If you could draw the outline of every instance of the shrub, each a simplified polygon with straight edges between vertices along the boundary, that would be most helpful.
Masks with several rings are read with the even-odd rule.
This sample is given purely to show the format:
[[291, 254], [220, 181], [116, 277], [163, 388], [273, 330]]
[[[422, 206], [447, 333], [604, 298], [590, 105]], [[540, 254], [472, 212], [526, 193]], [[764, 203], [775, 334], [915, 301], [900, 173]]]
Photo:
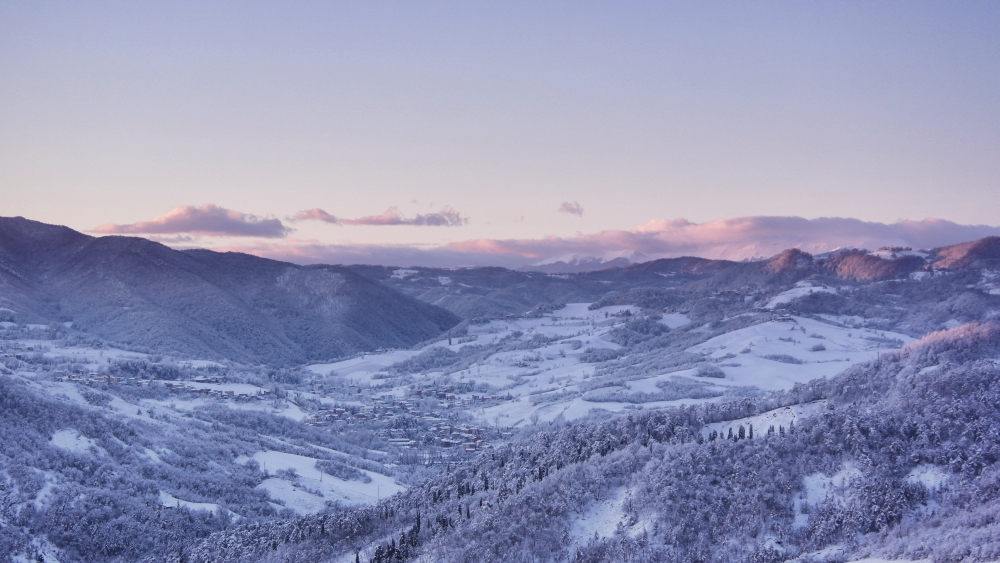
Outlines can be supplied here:
[[345, 481], [358, 481], [364, 483], [368, 483], [372, 481], [371, 477], [361, 470], [333, 460], [318, 460], [315, 465], [317, 470]]
[[720, 368], [716, 366], [712, 365], [705, 364], [698, 367], [697, 374], [698, 377], [721, 378], [725, 378], [725, 372]]
[[604, 348], [587, 348], [580, 357], [580, 361], [584, 363], [599, 363], [612, 360], [618, 358], [623, 354], [623, 350], [615, 350]]
[[763, 357], [770, 360], [784, 363], [793, 364], [803, 364], [802, 360], [797, 359], [792, 356], [785, 354], [772, 354], [770, 355], [764, 355]]

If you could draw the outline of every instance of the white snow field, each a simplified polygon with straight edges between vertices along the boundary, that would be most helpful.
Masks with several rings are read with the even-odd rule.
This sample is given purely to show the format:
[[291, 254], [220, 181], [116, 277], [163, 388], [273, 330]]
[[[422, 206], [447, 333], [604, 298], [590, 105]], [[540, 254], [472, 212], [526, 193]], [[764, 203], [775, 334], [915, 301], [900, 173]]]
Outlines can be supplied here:
[[583, 512], [571, 517], [570, 538], [574, 544], [585, 545], [593, 539], [608, 538], [614, 536], [619, 524], [626, 518], [622, 506], [627, 494], [627, 489], [623, 487], [615, 490], [609, 494], [607, 498], [593, 501], [587, 505]]
[[66, 429], [55, 432], [51, 439], [52, 445], [75, 453], [84, 454], [103, 451], [93, 440], [82, 435], [76, 429]]
[[318, 459], [300, 455], [269, 450], [255, 453], [252, 458], [260, 465], [261, 469], [272, 475], [279, 471], [294, 470], [298, 478], [293, 482], [284, 478], [272, 477], [264, 481], [259, 487], [268, 491], [271, 497], [299, 514], [315, 514], [326, 508], [328, 502], [335, 502], [345, 506], [374, 504], [381, 498], [385, 498], [405, 489], [390, 477], [373, 472], [361, 470], [372, 480], [368, 483], [357, 481], [346, 481], [319, 471], [315, 466]]
[[851, 365], [876, 359], [879, 353], [895, 349], [888, 343], [895, 340], [906, 344], [914, 341], [911, 337], [898, 333], [865, 329], [850, 329], [803, 317], [789, 317], [790, 321], [771, 321], [723, 334], [691, 348], [687, 351], [708, 355], [725, 372], [727, 383], [755, 387], [765, 390], [789, 389], [796, 383], [804, 383], [813, 379], [835, 375]]
[[788, 429], [791, 423], [814, 415], [823, 411], [826, 407], [826, 400], [784, 407], [753, 416], [735, 420], [706, 424], [702, 430], [702, 435], [707, 438], [713, 431], [726, 437], [730, 429], [736, 434], [741, 425], [748, 431], [752, 424], [755, 437], [767, 434], [769, 428], [773, 427], [775, 432], [779, 432], [780, 428]]
[[[312, 365], [308, 369], [319, 374], [334, 373], [361, 384], [384, 384], [386, 368], [436, 346], [458, 351], [469, 345], [489, 344], [519, 332], [522, 343], [538, 335], [558, 340], [534, 348], [496, 353], [450, 376], [453, 381], [488, 384], [514, 400], [478, 407], [472, 402], [465, 410], [482, 423], [521, 426], [562, 417], [568, 421], [586, 416], [594, 409], [616, 412], [636, 408], [651, 408], [720, 400], [716, 398], [686, 399], [640, 403], [587, 400], [581, 387], [595, 372], [595, 364], [581, 362], [579, 357], [590, 349], [620, 350], [621, 346], [607, 339], [608, 332], [631, 318], [624, 313], [637, 314], [636, 307], [618, 306], [590, 310], [587, 303], [574, 303], [542, 317], [499, 320], [469, 327], [469, 337], [432, 343], [423, 349], [373, 354], [336, 363]], [[658, 384], [678, 376], [694, 380], [720, 393], [731, 387], [755, 387], [765, 391], [790, 389], [794, 384], [835, 375], [857, 363], [874, 360], [881, 353], [914, 340], [903, 334], [859, 328], [849, 328], [837, 323], [796, 316], [765, 322], [717, 336], [690, 348], [686, 352], [702, 355], [725, 374], [725, 378], [699, 378], [697, 370], [689, 369], [638, 376], [608, 391], [651, 394], [660, 391]], [[687, 331], [690, 320], [682, 313], [668, 313], [658, 322]], [[802, 284], [772, 299], [806, 294], [810, 291], [835, 291], [829, 288]], [[412, 376], [418, 381], [442, 377], [441, 371]], [[382, 393], [399, 397], [406, 390], [399, 388]], [[455, 401], [471, 400], [473, 393], [457, 395]]]
[[946, 468], [930, 464], [921, 464], [912, 470], [906, 477], [907, 482], [923, 485], [930, 492], [937, 491], [950, 479], [951, 475]]
[[159, 493], [159, 499], [162, 506], [174, 508], [186, 508], [192, 510], [196, 510], [214, 512], [219, 508], [217, 504], [213, 503], [201, 503], [182, 500], [161, 490]]
[[774, 309], [782, 305], [789, 303], [794, 300], [816, 292], [833, 293], [837, 293], [836, 289], [811, 282], [812, 281], [804, 280], [799, 282], [791, 289], [784, 291], [773, 297], [765, 304], [764, 308], [769, 309]]
[[[167, 429], [190, 419], [200, 409], [220, 407], [259, 411], [303, 423], [316, 412], [316, 406], [367, 408], [379, 397], [414, 398], [414, 390], [441, 380], [459, 384], [487, 384], [488, 391], [451, 392], [448, 399], [428, 399], [437, 406], [426, 410], [455, 412], [482, 426], [521, 427], [557, 419], [576, 420], [598, 411], [614, 412], [726, 400], [724, 393], [748, 387], [777, 391], [819, 377], [832, 376], [857, 363], [875, 359], [879, 353], [913, 340], [905, 335], [856, 327], [864, 319], [781, 317], [707, 339], [683, 351], [703, 359], [685, 360], [677, 368], [638, 373], [596, 386], [592, 384], [599, 364], [581, 362], [582, 355], [623, 349], [608, 333], [642, 315], [637, 307], [613, 306], [592, 310], [587, 303], [571, 303], [558, 310], [533, 317], [500, 319], [469, 327], [467, 335], [413, 349], [365, 354], [338, 362], [305, 366], [305, 373], [320, 380], [341, 381], [359, 389], [358, 401], [326, 398], [319, 389], [299, 389], [279, 399], [264, 383], [183, 381], [184, 392], [130, 400], [101, 391], [99, 383], [41, 376], [29, 370], [17, 375], [27, 384], [53, 397], [140, 424], [148, 424]], [[316, 470], [317, 458], [281, 452], [263, 444], [252, 457], [269, 476], [260, 485], [280, 507], [302, 514], [316, 514], [332, 505], [351, 506], [371, 504], [406, 488], [385, 475], [364, 470], [371, 482], [346, 481]], [[400, 376], [389, 368], [434, 348], [445, 348], [460, 354], [470, 346], [480, 350], [505, 338], [518, 349], [479, 355], [464, 370], [448, 373], [437, 371]], [[149, 356], [119, 350], [51, 347], [51, 342], [21, 341], [52, 357], [70, 358], [86, 370], [98, 371], [112, 359], [149, 360]], [[595, 502], [574, 526], [574, 537], [581, 541], [613, 534], [622, 518], [620, 498]], [[752, 424], [757, 435], [820, 411], [826, 406], [822, 402], [776, 410], [738, 421], [708, 425], [703, 435]], [[108, 455], [94, 441], [71, 427], [53, 433], [51, 445], [77, 454]], [[703, 398], [651, 401], [677, 381], [714, 392]], [[670, 329], [701, 335], [711, 328], [693, 325], [687, 313], [664, 313], [658, 321]], [[162, 491], [161, 504], [214, 512], [216, 503], [187, 501]], [[909, 478], [932, 488], [944, 479], [932, 468]], [[168, 450], [143, 448], [139, 454], [158, 464]], [[699, 377], [699, 366], [714, 365], [725, 377]], [[191, 368], [220, 368], [215, 362], [183, 360]], [[802, 286], [790, 290], [797, 295], [834, 289]], [[92, 406], [93, 394], [107, 394], [106, 401]]]

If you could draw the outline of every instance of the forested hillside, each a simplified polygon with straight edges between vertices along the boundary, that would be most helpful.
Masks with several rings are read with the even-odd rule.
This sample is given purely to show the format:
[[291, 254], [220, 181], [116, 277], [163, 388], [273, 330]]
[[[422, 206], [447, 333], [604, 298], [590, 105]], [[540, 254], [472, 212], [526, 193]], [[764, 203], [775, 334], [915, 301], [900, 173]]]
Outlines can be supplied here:
[[[819, 380], [768, 397], [615, 416], [608, 419], [545, 429], [449, 470], [373, 508], [350, 513], [293, 520], [278, 524], [238, 526], [210, 537], [190, 554], [195, 561], [321, 561], [353, 556], [372, 561], [436, 560], [441, 561], [726, 561], [845, 560], [869, 554], [939, 561], [994, 561], [1000, 551], [994, 514], [1000, 498], [1000, 414], [995, 397], [1000, 396], [1000, 326], [975, 324], [933, 334], [906, 348], [827, 380]], [[759, 424], [777, 409], [806, 404], [821, 404], [816, 414], [787, 424]], [[706, 425], [722, 421], [731, 431], [705, 433]]]
[[5, 321], [23, 324], [62, 325], [129, 348], [216, 359], [285, 365], [313, 360], [324, 360], [381, 348], [406, 347], [435, 336], [459, 322], [452, 314], [394, 291], [340, 266], [303, 267], [242, 254], [199, 250], [180, 252], [151, 241], [132, 237], [92, 237], [64, 228], [17, 218], [0, 218], [0, 307]]
[[1000, 239], [990, 238], [941, 249], [843, 250], [815, 257], [792, 248], [757, 263], [671, 258], [582, 274], [547, 274], [491, 268], [456, 269], [296, 266], [241, 254], [174, 250], [140, 238], [90, 236], [18, 218], [0, 221], [0, 561], [363, 561], [649, 561], [842, 563], [864, 557], [994, 562], [1000, 555], [993, 515], [1000, 500], [1000, 413]]

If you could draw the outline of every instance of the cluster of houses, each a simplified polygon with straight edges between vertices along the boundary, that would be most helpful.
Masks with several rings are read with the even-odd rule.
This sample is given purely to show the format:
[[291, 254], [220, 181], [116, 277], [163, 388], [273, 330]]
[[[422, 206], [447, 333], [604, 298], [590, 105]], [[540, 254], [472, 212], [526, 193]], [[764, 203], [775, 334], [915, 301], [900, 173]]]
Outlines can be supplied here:
[[315, 426], [323, 426], [336, 422], [377, 421], [391, 422], [396, 416], [407, 415], [427, 421], [435, 421], [444, 420], [435, 413], [425, 412], [421, 413], [411, 401], [404, 399], [376, 399], [372, 405], [343, 407], [323, 405], [320, 411], [307, 419], [306, 423]]
[[434, 389], [416, 389], [411, 391], [412, 396], [423, 398], [434, 398], [443, 401], [447, 401], [444, 408], [451, 408], [454, 404], [467, 405], [481, 403], [492, 403], [514, 399], [510, 394], [498, 396], [490, 396], [473, 394], [468, 397], [462, 397], [446, 390]]
[[405, 436], [406, 431], [396, 430], [384, 430], [379, 433], [381, 437], [385, 438], [389, 443], [402, 448], [413, 449], [418, 448], [422, 445], [428, 445], [470, 452], [493, 448], [485, 440], [486, 429], [479, 427], [465, 424], [459, 425], [453, 425], [445, 422], [441, 422], [430, 427], [423, 439], [418, 440]]
[[485, 443], [483, 437], [487, 431], [483, 428], [466, 424], [458, 425], [453, 425], [446, 423], [440, 423], [431, 427], [430, 431], [436, 440], [436, 445], [448, 448], [460, 448], [466, 451], [472, 452], [492, 447]]
[[[431, 425], [427, 430], [385, 428], [379, 431], [379, 435], [390, 443], [401, 448], [414, 449], [424, 446], [436, 446], [444, 448], [453, 448], [471, 452], [490, 447], [483, 442], [487, 429], [467, 424], [455, 425], [449, 423], [436, 412], [420, 412], [412, 402], [406, 399], [379, 399], [371, 405], [361, 406], [338, 406], [321, 410], [306, 419], [306, 424], [317, 427], [323, 427], [338, 422], [354, 423], [372, 421], [379, 421], [391, 424], [396, 417], [409, 416]], [[419, 431], [423, 436], [413, 437]]]

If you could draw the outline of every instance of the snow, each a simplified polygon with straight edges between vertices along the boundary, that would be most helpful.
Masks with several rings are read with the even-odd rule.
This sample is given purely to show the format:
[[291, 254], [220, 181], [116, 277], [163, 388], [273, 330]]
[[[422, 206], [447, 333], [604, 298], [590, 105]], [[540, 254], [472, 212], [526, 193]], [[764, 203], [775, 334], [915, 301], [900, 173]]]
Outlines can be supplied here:
[[778, 408], [759, 415], [728, 421], [706, 424], [702, 430], [702, 435], [707, 438], [712, 431], [728, 437], [728, 430], [732, 429], [735, 435], [741, 425], [748, 430], [752, 424], [755, 438], [765, 436], [769, 427], [773, 426], [777, 434], [782, 426], [787, 430], [792, 422], [798, 423], [803, 419], [822, 412], [826, 407], [826, 400], [809, 403]]
[[862, 472], [849, 461], [842, 469], [830, 476], [820, 473], [809, 475], [803, 478], [804, 491], [802, 495], [796, 497], [793, 501], [795, 516], [793, 527], [797, 528], [805, 526], [809, 520], [803, 509], [803, 502], [807, 503], [809, 507], [814, 508], [824, 503], [829, 502], [839, 503], [843, 502], [846, 490], [853, 482], [863, 476]]
[[252, 402], [230, 402], [226, 405], [233, 410], [243, 410], [265, 412], [275, 415], [282, 416], [299, 422], [303, 422], [308, 418], [309, 414], [303, 410], [297, 405], [289, 401], [281, 401], [276, 404], [274, 401], [256, 401]]
[[841, 494], [852, 481], [862, 476], [861, 470], [847, 462], [841, 470], [830, 476], [821, 473], [817, 473], [804, 477], [806, 500], [811, 506], [816, 506], [828, 499]]
[[42, 510], [46, 505], [48, 500], [51, 495], [57, 480], [57, 474], [52, 471], [44, 471], [45, 483], [36, 495], [33, 504], [37, 510]]
[[410, 276], [416, 275], [419, 273], [417, 270], [407, 269], [398, 269], [393, 271], [391, 278], [404, 279]]
[[318, 375], [330, 375], [349, 376], [353, 379], [370, 380], [371, 376], [394, 364], [412, 357], [420, 353], [420, 351], [410, 350], [394, 350], [390, 352], [366, 354], [340, 362], [308, 365], [306, 369]]
[[[717, 362], [727, 377], [716, 384], [754, 386], [764, 390], [788, 390], [796, 383], [804, 383], [813, 379], [833, 376], [856, 363], [874, 360], [880, 352], [888, 351], [884, 344], [880, 345], [872, 339], [896, 339], [906, 344], [914, 340], [909, 336], [888, 331], [870, 331], [863, 329], [849, 329], [802, 317], [791, 317], [791, 322], [771, 321], [726, 333], [689, 348], [688, 352], [706, 355]], [[803, 363], [784, 363], [764, 356], [789, 356]], [[813, 351], [809, 349], [821, 343], [826, 350]], [[736, 357], [723, 359], [729, 353]]]
[[294, 470], [298, 476], [297, 483], [275, 477], [266, 480], [257, 487], [268, 491], [271, 497], [299, 514], [315, 514], [327, 507], [327, 502], [336, 502], [350, 506], [374, 504], [381, 498], [385, 498], [406, 489], [391, 478], [377, 473], [361, 470], [371, 478], [371, 482], [347, 481], [325, 474], [316, 469], [317, 458], [270, 450], [255, 453], [252, 457], [262, 469], [273, 475], [276, 471], [287, 470]]
[[773, 309], [780, 305], [786, 304], [798, 298], [814, 293], [837, 293], [836, 289], [821, 285], [815, 285], [809, 281], [800, 281], [793, 288], [780, 293], [770, 299], [764, 307], [767, 309]]
[[213, 503], [204, 503], [192, 502], [179, 499], [163, 491], [159, 491], [159, 500], [161, 505], [165, 507], [178, 508], [186, 508], [190, 510], [197, 510], [215, 512], [219, 508], [217, 504]]
[[[383, 385], [385, 368], [435, 346], [458, 350], [472, 344], [488, 345], [500, 339], [518, 336], [524, 342], [539, 334], [556, 341], [537, 348], [496, 353], [466, 369], [448, 374], [456, 381], [487, 384], [514, 399], [466, 409], [479, 423], [521, 426], [560, 418], [570, 420], [587, 417], [594, 409], [615, 412], [630, 409], [674, 406], [722, 400], [718, 397], [634, 404], [623, 402], [586, 402], [581, 396], [581, 385], [595, 373], [596, 364], [580, 363], [580, 356], [590, 349], [621, 349], [619, 345], [608, 340], [607, 333], [641, 312], [636, 307], [618, 306], [590, 310], [588, 303], [571, 303], [556, 311], [536, 318], [510, 318], [468, 327], [469, 343], [438, 341], [419, 350], [391, 351], [358, 357], [331, 364], [318, 364], [308, 367], [313, 373], [342, 375], [360, 384]], [[752, 386], [765, 391], [790, 389], [794, 384], [836, 375], [856, 363], [874, 360], [885, 348], [885, 340], [897, 340], [905, 344], [913, 339], [903, 334], [839, 326], [816, 319], [790, 316], [787, 320], [765, 322], [721, 335], [686, 350], [705, 357], [727, 375], [721, 379], [698, 379], [720, 393], [731, 387]], [[686, 369], [665, 373], [652, 373], [647, 377], [626, 382], [617, 388], [632, 393], [656, 393], [658, 382], [678, 376], [696, 378], [695, 370]], [[685, 314], [669, 313], [660, 319], [669, 326], [686, 327], [691, 321]], [[533, 405], [529, 398], [557, 392], [566, 397]], [[443, 373], [413, 374], [415, 380], [438, 378]], [[404, 392], [399, 388], [382, 392], [398, 396]], [[769, 424], [753, 424], [764, 432]], [[817, 288], [802, 286], [797, 289], [806, 292]], [[781, 362], [787, 356], [797, 363]]]
[[943, 484], [949, 480], [950, 475], [946, 469], [942, 467], [929, 464], [921, 464], [912, 470], [905, 479], [908, 483], [921, 484], [930, 492], [936, 491], [941, 488]]
[[179, 365], [197, 369], [199, 368], [216, 367], [225, 367], [224, 364], [212, 361], [206, 360], [188, 360], [179, 362], [178, 361]]
[[571, 540], [577, 545], [585, 545], [596, 537], [601, 538], [608, 538], [614, 535], [619, 523], [623, 521], [625, 516], [622, 509], [622, 505], [627, 493], [626, 488], [619, 488], [610, 494], [608, 498], [591, 502], [582, 514], [578, 515], [571, 520], [569, 535]]
[[[10, 556], [10, 561], [17, 563], [48, 563], [60, 563], [59, 557], [63, 555], [60, 549], [53, 545], [44, 535], [36, 535], [31, 538], [30, 545], [30, 549], [23, 551], [19, 554], [14, 554]], [[29, 557], [28, 552], [33, 551], [33, 556]]]
[[211, 383], [205, 383], [189, 381], [183, 381], [184, 386], [191, 389], [202, 390], [216, 391], [224, 393], [230, 391], [235, 395], [257, 395], [265, 391], [263, 388], [250, 384], [230, 383], [217, 384]]
[[861, 326], [865, 324], [867, 319], [863, 317], [854, 315], [835, 315], [823, 313], [818, 315], [819, 317], [838, 325]]
[[915, 256], [926, 259], [929, 255], [927, 252], [914, 251], [908, 248], [895, 250], [891, 248], [881, 248], [868, 254], [870, 255], [889, 260], [904, 256]]
[[93, 440], [82, 435], [76, 429], [66, 429], [55, 432], [51, 439], [53, 445], [62, 449], [81, 454], [90, 453], [93, 451], [104, 452]]
[[663, 314], [659, 322], [665, 325], [670, 329], [674, 329], [682, 327], [690, 323], [691, 321], [686, 314], [676, 313]]

